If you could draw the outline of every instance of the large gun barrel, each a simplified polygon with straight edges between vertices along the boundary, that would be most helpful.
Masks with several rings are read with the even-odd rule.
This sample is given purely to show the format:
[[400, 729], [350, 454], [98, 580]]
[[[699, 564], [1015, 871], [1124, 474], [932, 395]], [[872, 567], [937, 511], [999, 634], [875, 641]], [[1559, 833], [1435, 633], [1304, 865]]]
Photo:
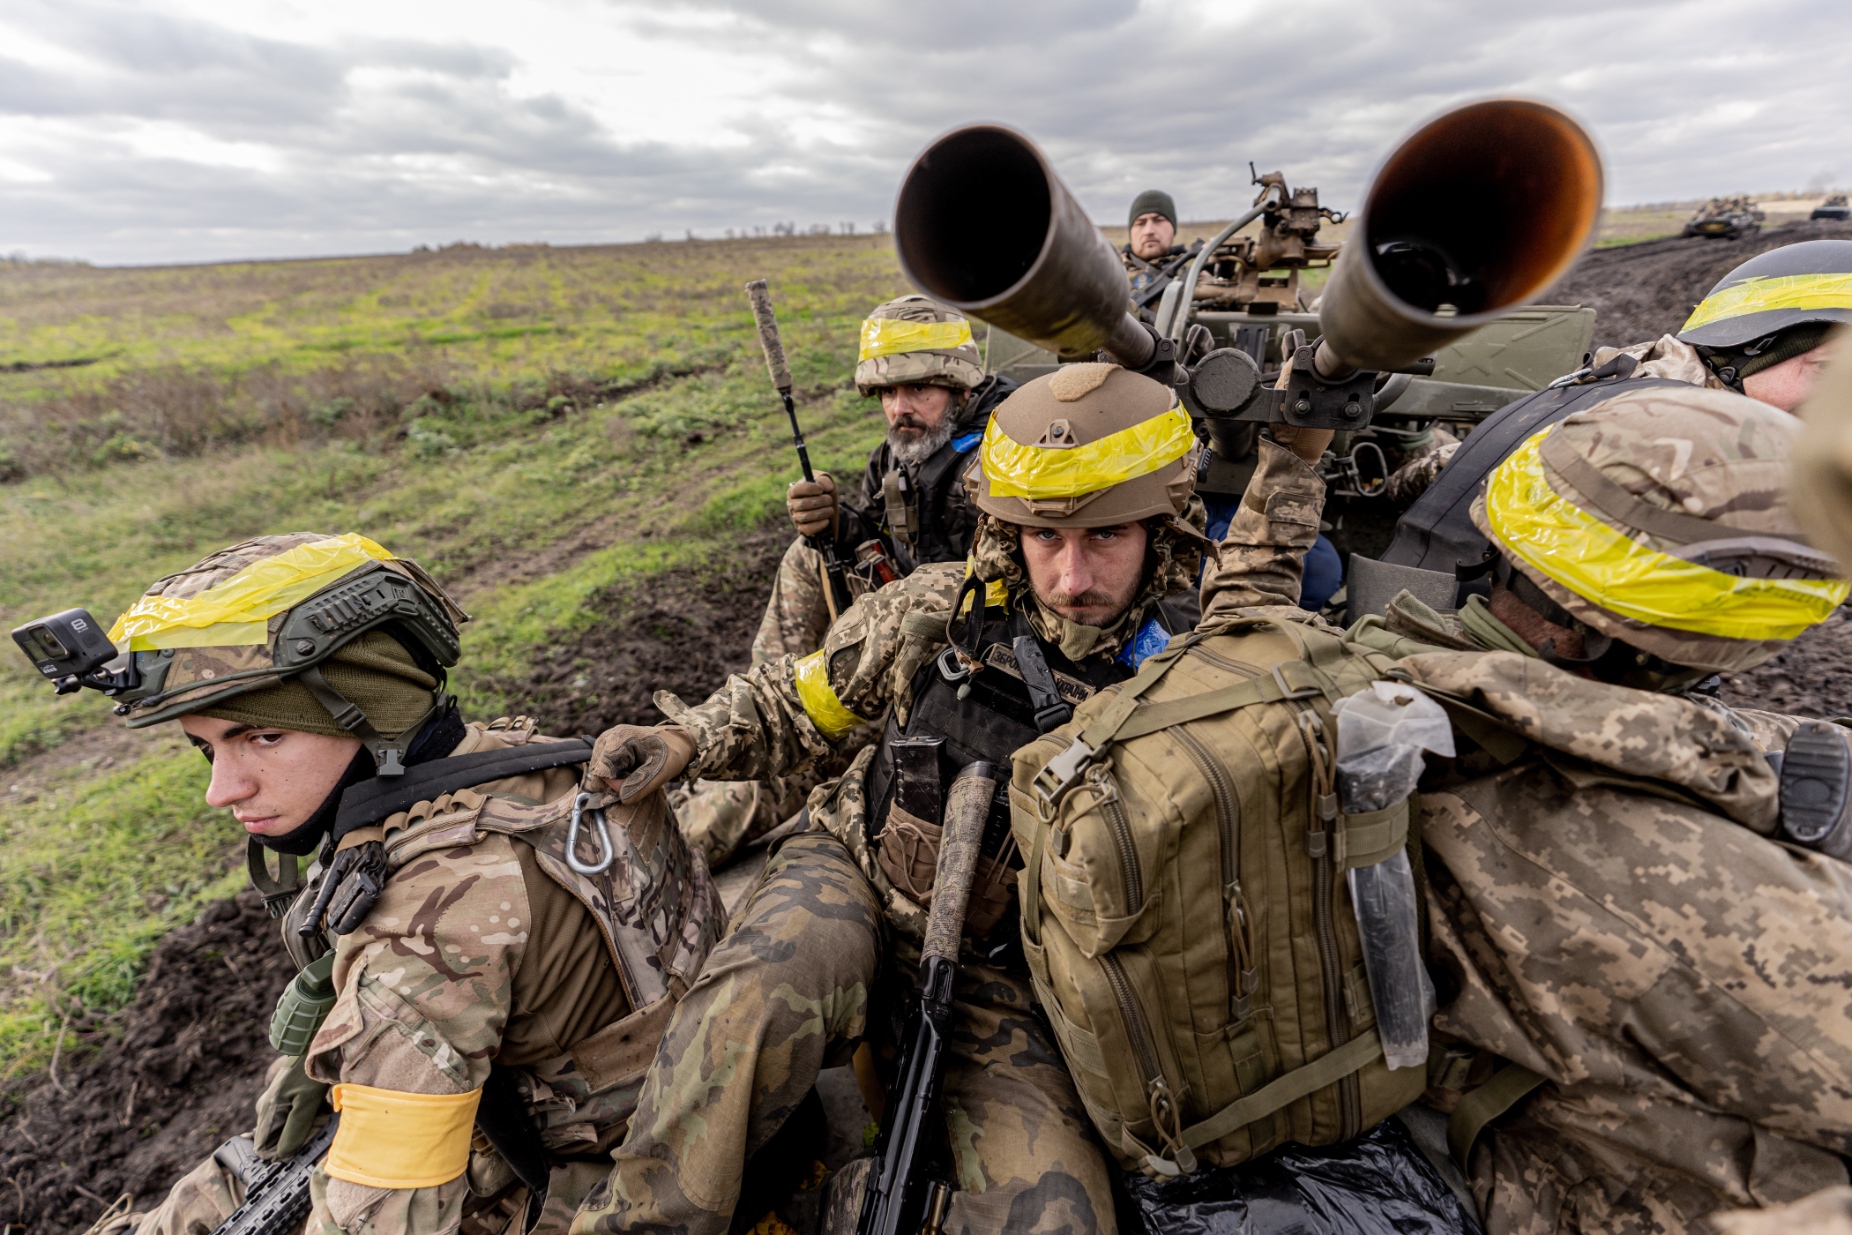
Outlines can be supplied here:
[[1604, 191], [1600, 159], [1591, 137], [1571, 117], [1548, 105], [1528, 100], [1498, 99], [1466, 104], [1430, 120], [1392, 150], [1373, 177], [1350, 240], [1345, 243], [1320, 305], [1321, 351], [1318, 368], [1329, 377], [1333, 368], [1393, 370], [1531, 300], [1562, 277], [1590, 240]]
[[[1561, 277], [1589, 242], [1602, 199], [1602, 169], [1593, 140], [1571, 117], [1545, 103], [1502, 98], [1466, 104], [1430, 120], [1392, 150], [1370, 183], [1356, 229], [1344, 245], [1320, 306], [1321, 341], [1289, 399], [1260, 399], [1251, 378], [1230, 381], [1229, 363], [1194, 376], [1210, 415], [1354, 428], [1368, 422], [1370, 396], [1354, 375], [1402, 368], [1533, 298]], [[902, 272], [922, 291], [956, 309], [1068, 358], [1103, 349], [1131, 368], [1153, 372], [1172, 343], [1130, 316], [1124, 265], [1034, 144], [1006, 126], [976, 124], [941, 135], [915, 159], [902, 183], [894, 220]], [[1298, 389], [1307, 383], [1344, 387], [1326, 392]]]
[[1128, 313], [1129, 288], [1123, 263], [1032, 141], [1000, 125], [974, 125], [953, 130], [934, 141], [913, 162], [902, 183], [895, 214], [896, 246], [903, 273], [928, 295], [960, 311], [1068, 357], [1106, 350], [1135, 370], [1149, 364], [1158, 343], [1154, 335]]

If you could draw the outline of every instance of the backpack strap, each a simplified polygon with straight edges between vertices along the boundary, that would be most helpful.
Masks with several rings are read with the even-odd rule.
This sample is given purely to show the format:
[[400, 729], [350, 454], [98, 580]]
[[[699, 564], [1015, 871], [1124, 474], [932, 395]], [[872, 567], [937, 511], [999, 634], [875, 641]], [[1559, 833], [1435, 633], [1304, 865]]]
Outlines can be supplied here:
[[1183, 1130], [1181, 1140], [1192, 1149], [1214, 1142], [1337, 1082], [1369, 1065], [1383, 1055], [1380, 1037], [1372, 1028], [1313, 1061], [1278, 1077], [1255, 1092], [1238, 1099], [1211, 1116]]
[[1547, 1078], [1516, 1063], [1508, 1063], [1483, 1084], [1461, 1097], [1448, 1121], [1448, 1144], [1453, 1160], [1465, 1171], [1472, 1148], [1485, 1128], [1517, 1105], [1545, 1082]]

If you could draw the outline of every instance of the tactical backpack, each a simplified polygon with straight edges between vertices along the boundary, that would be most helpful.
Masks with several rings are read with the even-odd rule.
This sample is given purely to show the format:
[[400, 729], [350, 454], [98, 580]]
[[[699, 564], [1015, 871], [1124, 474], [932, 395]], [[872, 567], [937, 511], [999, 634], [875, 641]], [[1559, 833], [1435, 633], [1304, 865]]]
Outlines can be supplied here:
[[1387, 675], [1393, 661], [1305, 622], [1244, 617], [1177, 638], [1128, 681], [1089, 698], [1069, 723], [1016, 753], [1011, 798], [1014, 835], [1029, 861], [1020, 878], [1023, 944], [1036, 988], [1094, 1124], [1123, 1166], [1160, 1178], [1243, 1162], [1288, 1141], [1313, 1146], [1346, 1141], [1413, 1101], [1427, 1086], [1424, 1067], [1390, 1070], [1385, 1066], [1345, 875], [1409, 845], [1410, 800], [1371, 815], [1341, 815], [1333, 782], [1334, 702]]

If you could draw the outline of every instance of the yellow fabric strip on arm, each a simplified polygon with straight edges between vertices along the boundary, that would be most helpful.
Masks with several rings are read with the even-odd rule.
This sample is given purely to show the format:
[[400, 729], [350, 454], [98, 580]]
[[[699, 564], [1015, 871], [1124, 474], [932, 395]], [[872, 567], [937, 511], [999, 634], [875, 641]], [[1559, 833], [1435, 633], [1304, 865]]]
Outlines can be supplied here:
[[1680, 332], [1693, 330], [1721, 319], [1771, 311], [1838, 308], [1852, 310], [1852, 273], [1819, 273], [1755, 278], [1718, 290], [1698, 304]]
[[994, 416], [985, 432], [980, 454], [992, 496], [1035, 500], [1052, 500], [1094, 492], [1154, 472], [1186, 455], [1197, 444], [1189, 415], [1181, 407], [1174, 407], [1163, 414], [1079, 447], [1054, 448], [1020, 444], [1008, 436]]
[[[1007, 584], [999, 579], [987, 581], [985, 588], [985, 602], [987, 607], [1007, 612], [1009, 605], [1009, 593]], [[969, 613], [973, 607], [974, 599], [973, 595], [966, 595], [960, 609], [960, 614]], [[969, 578], [975, 572], [975, 558], [967, 557], [965, 577]]]
[[460, 1177], [467, 1166], [480, 1089], [454, 1095], [409, 1093], [344, 1083], [333, 1086], [330, 1102], [342, 1117], [322, 1168], [328, 1177], [382, 1189], [401, 1190], [437, 1186]]
[[834, 741], [839, 739], [866, 721], [846, 707], [838, 697], [828, 678], [827, 650], [822, 649], [795, 661], [795, 688], [806, 713], [826, 739]]
[[1846, 598], [1852, 586], [1844, 579], [1773, 579], [1738, 577], [1650, 548], [1593, 517], [1557, 493], [1545, 476], [1540, 447], [1547, 430], [1532, 437], [1492, 473], [1485, 492], [1486, 515], [1503, 549], [1572, 592], [1610, 612], [1654, 626], [1740, 640], [1790, 639], [1826, 619]]
[[924, 351], [951, 351], [974, 342], [968, 322], [929, 323], [890, 319], [866, 319], [862, 324], [858, 360], [863, 361], [890, 355]]
[[395, 556], [374, 542], [353, 532], [342, 536], [306, 544], [258, 562], [225, 581], [191, 597], [145, 596], [117, 619], [108, 636], [121, 650], [140, 651], [173, 647], [236, 646], [267, 643], [267, 621], [355, 569], [373, 561], [394, 561]]

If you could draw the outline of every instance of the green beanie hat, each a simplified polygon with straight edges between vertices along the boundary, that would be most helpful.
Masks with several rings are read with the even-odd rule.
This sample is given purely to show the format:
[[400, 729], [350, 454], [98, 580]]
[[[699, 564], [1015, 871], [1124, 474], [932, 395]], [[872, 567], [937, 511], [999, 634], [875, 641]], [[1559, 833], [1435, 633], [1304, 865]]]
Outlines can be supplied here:
[[[329, 685], [363, 711], [369, 723], [385, 738], [396, 738], [432, 712], [437, 679], [419, 667], [411, 653], [388, 632], [369, 631], [337, 651], [320, 668]], [[270, 687], [231, 696], [221, 705], [200, 710], [200, 715], [262, 727], [336, 736], [354, 736], [340, 726], [303, 683], [292, 678]]]
[[1179, 224], [1178, 215], [1172, 196], [1166, 192], [1154, 189], [1149, 189], [1140, 193], [1133, 199], [1128, 216], [1128, 228], [1142, 215], [1150, 213], [1159, 214], [1172, 223], [1174, 230]]
[[1712, 354], [1719, 366], [1726, 364], [1735, 369], [1737, 381], [1811, 351], [1820, 345], [1836, 323], [1830, 322], [1810, 322], [1792, 327], [1776, 335], [1770, 344], [1751, 355], [1747, 351], [1755, 342], [1734, 349], [1715, 349]]

